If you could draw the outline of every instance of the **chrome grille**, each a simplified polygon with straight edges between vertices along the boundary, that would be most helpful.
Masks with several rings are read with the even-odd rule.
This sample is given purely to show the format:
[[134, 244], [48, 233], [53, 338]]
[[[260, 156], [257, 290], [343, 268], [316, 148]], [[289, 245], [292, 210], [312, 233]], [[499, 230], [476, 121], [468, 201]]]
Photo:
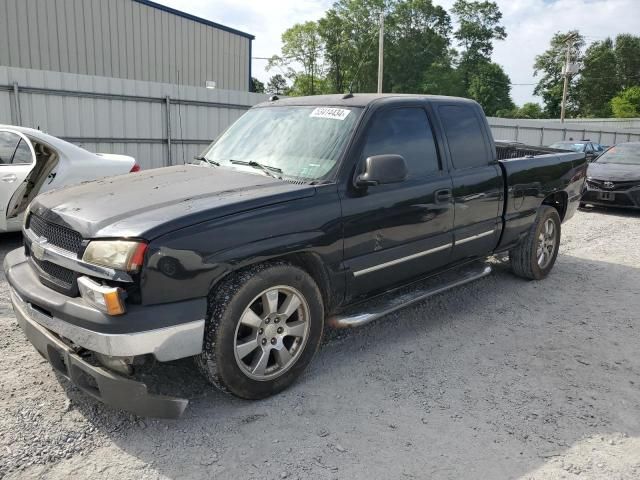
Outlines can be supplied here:
[[28, 228], [40, 237], [46, 238], [49, 243], [63, 249], [77, 254], [81, 250], [83, 238], [78, 232], [45, 220], [34, 214], [30, 214], [28, 221]]

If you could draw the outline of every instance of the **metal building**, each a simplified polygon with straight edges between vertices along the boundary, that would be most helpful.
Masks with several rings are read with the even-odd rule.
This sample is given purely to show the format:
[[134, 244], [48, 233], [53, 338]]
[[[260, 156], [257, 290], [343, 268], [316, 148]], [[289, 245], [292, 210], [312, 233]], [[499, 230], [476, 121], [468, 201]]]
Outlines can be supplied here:
[[145, 0], [0, 0], [0, 65], [22, 68], [204, 87], [207, 82], [214, 82], [218, 89], [249, 91], [251, 84], [251, 45], [254, 37], [249, 34]]

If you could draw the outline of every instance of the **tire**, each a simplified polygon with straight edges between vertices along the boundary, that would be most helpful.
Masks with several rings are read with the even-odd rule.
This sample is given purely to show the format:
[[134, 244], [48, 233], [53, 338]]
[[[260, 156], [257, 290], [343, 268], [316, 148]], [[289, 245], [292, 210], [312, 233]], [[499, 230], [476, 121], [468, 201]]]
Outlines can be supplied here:
[[[525, 238], [513, 249], [509, 253], [512, 270], [516, 275], [527, 279], [540, 280], [546, 277], [554, 266], [558, 254], [561, 236], [561, 223], [559, 215], [555, 208], [543, 205], [539, 210], [535, 221]], [[540, 250], [538, 249], [542, 242], [543, 236], [546, 255], [540, 262]], [[553, 226], [552, 238], [550, 238], [548, 229], [549, 221]]]
[[205, 327], [203, 353], [196, 357], [196, 364], [207, 380], [218, 388], [245, 399], [261, 399], [282, 391], [296, 381], [310, 363], [321, 342], [324, 325], [324, 308], [321, 294], [315, 282], [304, 270], [283, 261], [253, 266], [229, 276], [209, 295], [208, 316]]

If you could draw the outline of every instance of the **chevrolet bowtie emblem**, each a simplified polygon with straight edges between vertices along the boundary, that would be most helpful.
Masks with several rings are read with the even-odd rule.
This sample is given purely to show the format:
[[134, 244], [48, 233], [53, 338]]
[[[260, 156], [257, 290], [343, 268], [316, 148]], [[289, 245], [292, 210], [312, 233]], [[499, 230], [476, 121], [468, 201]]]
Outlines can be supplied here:
[[44, 238], [40, 238], [40, 239], [33, 241], [31, 245], [31, 252], [32, 256], [41, 261], [43, 261], [45, 256], [45, 246], [48, 241]]

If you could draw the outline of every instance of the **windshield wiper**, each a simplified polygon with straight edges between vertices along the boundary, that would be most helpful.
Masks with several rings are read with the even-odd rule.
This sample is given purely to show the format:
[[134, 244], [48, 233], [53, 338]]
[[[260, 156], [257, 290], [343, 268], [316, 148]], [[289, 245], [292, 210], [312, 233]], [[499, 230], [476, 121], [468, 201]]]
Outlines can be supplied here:
[[248, 161], [229, 159], [230, 163], [234, 164], [245, 165], [260, 169], [270, 176], [274, 178], [279, 178], [272, 173], [275, 172], [282, 174], [282, 170], [280, 168], [267, 165], [254, 161]]
[[217, 162], [213, 160], [209, 159], [204, 156], [200, 155], [197, 155], [193, 157], [196, 160], [205, 161], [211, 164], [216, 166], [220, 166], [220, 163]]

